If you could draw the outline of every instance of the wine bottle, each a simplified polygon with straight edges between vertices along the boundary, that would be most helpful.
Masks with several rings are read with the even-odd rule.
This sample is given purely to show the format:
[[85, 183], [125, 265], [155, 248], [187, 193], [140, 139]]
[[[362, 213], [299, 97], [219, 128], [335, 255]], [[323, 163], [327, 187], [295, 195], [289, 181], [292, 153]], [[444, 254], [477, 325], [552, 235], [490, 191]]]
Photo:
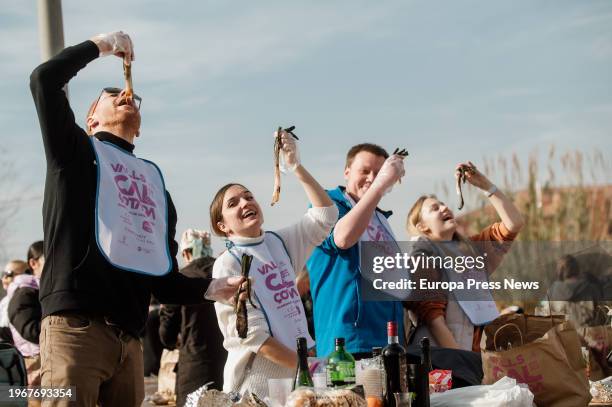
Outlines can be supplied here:
[[430, 349], [430, 342], [428, 337], [424, 337], [421, 341], [421, 360], [417, 368], [415, 380], [416, 388], [416, 397], [413, 403], [414, 407], [430, 407], [429, 380], [429, 374], [432, 369]]
[[382, 351], [384, 369], [386, 375], [385, 406], [392, 407], [396, 406], [394, 393], [404, 393], [408, 392], [407, 385], [406, 350], [399, 344], [398, 331], [398, 324], [394, 321], [388, 321], [387, 326], [388, 344]]
[[344, 348], [345, 344], [345, 338], [335, 338], [335, 351], [328, 356], [327, 373], [327, 387], [335, 387], [355, 384], [355, 361], [353, 357], [350, 353], [346, 352]]
[[298, 366], [297, 366], [295, 378], [293, 386], [293, 390], [299, 387], [314, 387], [313, 381], [309, 371], [308, 361], [308, 357], [307, 340], [303, 337], [299, 337], [297, 340]]

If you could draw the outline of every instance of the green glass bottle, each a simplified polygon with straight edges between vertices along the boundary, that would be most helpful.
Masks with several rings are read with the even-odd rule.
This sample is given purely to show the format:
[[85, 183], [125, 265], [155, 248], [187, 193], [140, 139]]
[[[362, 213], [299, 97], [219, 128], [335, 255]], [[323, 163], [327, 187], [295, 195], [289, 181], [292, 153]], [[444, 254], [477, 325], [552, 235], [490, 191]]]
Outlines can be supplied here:
[[297, 340], [298, 366], [297, 366], [295, 378], [293, 386], [293, 390], [299, 387], [315, 387], [309, 371], [308, 361], [308, 357], [307, 340], [303, 337], [298, 337]]
[[344, 348], [345, 344], [345, 338], [335, 338], [335, 351], [328, 356], [327, 373], [327, 387], [336, 387], [356, 384], [355, 383], [355, 361], [353, 357], [350, 353], [346, 352]]

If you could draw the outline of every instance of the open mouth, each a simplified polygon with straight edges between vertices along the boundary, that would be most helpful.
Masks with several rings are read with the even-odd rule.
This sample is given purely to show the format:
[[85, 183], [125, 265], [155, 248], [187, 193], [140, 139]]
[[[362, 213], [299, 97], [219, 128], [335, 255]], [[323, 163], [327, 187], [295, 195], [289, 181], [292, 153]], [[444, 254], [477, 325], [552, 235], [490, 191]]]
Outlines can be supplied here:
[[119, 100], [117, 104], [117, 106], [128, 106], [133, 107], [132, 103], [129, 102], [127, 98], [122, 98], [124, 99]]
[[242, 216], [242, 219], [253, 219], [256, 217], [257, 213], [256, 211], [252, 210], [248, 210], [244, 212]]
[[444, 221], [454, 220], [454, 216], [453, 218], [452, 214], [448, 213], [444, 215], [442, 219]]

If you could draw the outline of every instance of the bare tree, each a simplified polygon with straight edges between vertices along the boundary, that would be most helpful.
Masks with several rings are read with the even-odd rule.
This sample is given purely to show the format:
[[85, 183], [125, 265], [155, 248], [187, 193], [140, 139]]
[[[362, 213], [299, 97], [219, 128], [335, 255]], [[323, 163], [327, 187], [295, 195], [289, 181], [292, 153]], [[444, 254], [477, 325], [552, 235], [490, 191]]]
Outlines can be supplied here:
[[7, 259], [7, 250], [6, 243], [9, 239], [11, 222], [14, 220], [23, 204], [28, 198], [24, 196], [25, 188], [19, 185], [17, 174], [14, 161], [5, 149], [0, 146], [0, 191], [3, 191], [0, 195], [0, 260]]

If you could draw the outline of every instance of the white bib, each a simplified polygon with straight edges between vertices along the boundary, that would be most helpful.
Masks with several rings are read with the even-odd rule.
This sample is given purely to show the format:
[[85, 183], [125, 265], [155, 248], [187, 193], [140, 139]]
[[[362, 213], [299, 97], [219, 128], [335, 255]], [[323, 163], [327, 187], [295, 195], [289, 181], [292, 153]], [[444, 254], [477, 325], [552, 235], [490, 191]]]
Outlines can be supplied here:
[[[500, 315], [495, 302], [489, 290], [479, 288], [477, 289], [470, 289], [470, 300], [458, 300], [454, 292], [452, 293], [463, 311], [474, 326], [482, 326], [492, 321]], [[462, 282], [467, 286], [467, 278], [473, 279], [479, 282], [489, 282], [485, 272], [472, 270], [461, 273], [448, 270], [444, 270], [449, 281]]]
[[[451, 293], [455, 298], [460, 307], [474, 326], [482, 326], [492, 321], [500, 315], [490, 290], [479, 288], [476, 289], [472, 288], [469, 293], [470, 300], [459, 300], [454, 292]], [[467, 288], [467, 279], [473, 279], [479, 282], [488, 282], [488, 278], [486, 270], [467, 270], [461, 273], [454, 270], [444, 269], [445, 275], [448, 281], [457, 282], [462, 282]], [[444, 247], [449, 248], [453, 255], [463, 255], [458, 248], [454, 248], [453, 245], [446, 243]], [[445, 253], [434, 244], [435, 250], [439, 252], [443, 257]]]
[[[361, 257], [362, 244], [365, 241], [370, 249], [376, 251], [377, 255], [394, 256], [401, 251], [386, 217], [375, 209], [364, 232], [361, 236], [358, 243], [359, 247], [358, 251]], [[384, 275], [384, 281], [391, 283], [398, 283], [405, 279], [410, 279], [411, 275], [407, 270], [401, 269], [388, 269]], [[382, 290], [388, 295], [398, 300], [406, 300], [411, 292], [408, 288], [404, 290]], [[375, 274], [361, 272], [361, 258], [359, 261], [360, 274], [365, 280], [369, 280], [372, 284], [372, 279], [377, 278]], [[344, 195], [353, 208], [356, 204], [356, 202], [345, 191]]]
[[96, 157], [98, 177], [96, 199], [96, 239], [100, 250], [109, 263], [124, 270], [158, 276], [166, 274], [172, 270], [172, 262], [168, 242], [168, 212], [164, 181], [160, 171], [156, 165], [151, 162], [138, 158], [116, 146], [99, 140], [94, 137], [90, 137]]
[[[395, 237], [389, 224], [386, 218], [379, 213], [378, 210], [374, 210], [373, 214], [366, 229], [360, 238], [360, 242], [392, 242], [391, 246], [394, 251], [385, 250], [387, 255], [394, 255], [398, 247], [396, 241]], [[343, 195], [350, 203], [353, 208], [356, 204], [356, 203], [347, 192]]]
[[249, 275], [253, 279], [255, 294], [265, 316], [272, 336], [290, 349], [296, 350], [296, 338], [305, 336], [309, 348], [314, 346], [314, 341], [309, 334], [305, 312], [295, 282], [295, 272], [283, 241], [279, 236], [272, 232], [266, 232], [263, 241], [257, 244], [247, 245], [237, 245], [232, 242], [229, 251], [239, 263], [243, 253], [253, 256], [251, 267]]

